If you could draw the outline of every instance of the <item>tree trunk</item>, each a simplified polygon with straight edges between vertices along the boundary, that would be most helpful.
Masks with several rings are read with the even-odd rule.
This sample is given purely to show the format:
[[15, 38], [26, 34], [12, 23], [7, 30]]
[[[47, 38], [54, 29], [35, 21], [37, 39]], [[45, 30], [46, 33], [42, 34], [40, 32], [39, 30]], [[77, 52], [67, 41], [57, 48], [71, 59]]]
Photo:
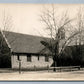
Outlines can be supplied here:
[[57, 67], [56, 56], [54, 56], [53, 59], [54, 62], [53, 65], [54, 66], [53, 71], [56, 72], [56, 68], [54, 67]]
[[55, 68], [57, 65], [56, 61], [54, 61], [54, 66], [53, 71], [56, 72], [56, 68]]
[[57, 67], [57, 63], [59, 52], [59, 40], [58, 40], [55, 45], [54, 54], [53, 58], [54, 64], [54, 68], [53, 71], [56, 72], [56, 68], [55, 67]]

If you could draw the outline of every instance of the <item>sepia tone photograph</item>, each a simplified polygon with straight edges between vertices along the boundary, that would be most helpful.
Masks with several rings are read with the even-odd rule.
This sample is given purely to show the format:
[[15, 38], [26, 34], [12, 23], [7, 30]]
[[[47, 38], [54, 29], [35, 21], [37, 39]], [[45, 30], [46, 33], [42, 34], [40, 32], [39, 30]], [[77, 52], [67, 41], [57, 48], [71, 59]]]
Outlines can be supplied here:
[[11, 4], [3, 3], [5, 4], [0, 4], [0, 81], [84, 81], [84, 4]]

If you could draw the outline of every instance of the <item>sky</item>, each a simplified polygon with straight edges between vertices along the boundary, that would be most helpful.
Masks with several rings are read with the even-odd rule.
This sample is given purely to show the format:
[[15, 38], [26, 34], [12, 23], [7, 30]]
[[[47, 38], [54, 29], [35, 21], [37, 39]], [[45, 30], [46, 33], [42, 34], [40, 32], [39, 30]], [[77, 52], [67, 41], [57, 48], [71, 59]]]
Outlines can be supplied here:
[[[5, 11], [5, 16], [8, 17], [6, 16], [11, 16], [11, 20], [12, 19], [10, 23], [11, 25], [12, 23], [12, 26], [11, 31], [15, 32], [19, 32], [20, 33], [34, 35], [43, 36], [47, 37], [48, 36], [46, 32], [45, 33], [45, 28], [43, 27], [45, 27], [41, 21], [40, 20], [40, 16], [43, 10], [45, 10], [46, 7], [49, 8], [51, 7], [51, 4], [20, 4], [22, 3], [18, 4], [9, 4], [5, 3], [7, 4], [3, 3], [5, 4], [0, 4], [0, 21], [1, 19], [0, 23], [1, 25], [0, 27], [2, 27], [2, 24], [3, 20], [2, 22], [4, 15], [3, 17]], [[78, 8], [79, 8], [81, 4], [55, 4], [55, 6], [57, 9], [57, 14], [58, 12], [60, 16], [60, 13], [62, 16], [62, 12], [64, 12], [66, 10], [70, 11], [69, 12], [70, 17], [76, 16], [75, 15], [76, 13]]]

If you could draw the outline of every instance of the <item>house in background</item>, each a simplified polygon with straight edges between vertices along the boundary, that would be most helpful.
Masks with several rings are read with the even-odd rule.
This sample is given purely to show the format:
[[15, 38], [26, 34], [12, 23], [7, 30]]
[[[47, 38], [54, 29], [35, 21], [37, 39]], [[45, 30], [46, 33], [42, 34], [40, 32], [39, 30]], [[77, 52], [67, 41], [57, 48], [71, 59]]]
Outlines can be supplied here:
[[[41, 42], [43, 39], [46, 39], [47, 41], [51, 40], [49, 38], [45, 38], [42, 37], [29, 35], [17, 33], [4, 31], [5, 32], [1, 32], [1, 35], [4, 39], [4, 41], [7, 47], [9, 48], [6, 50], [10, 50], [8, 51], [10, 52], [8, 56], [5, 56], [9, 59], [5, 59], [10, 61], [4, 62], [4, 64], [1, 62], [2, 64], [0, 65], [8, 64], [6, 65], [6, 69], [8, 66], [13, 69], [18, 69], [19, 67], [19, 60], [21, 60], [21, 68], [24, 69], [34, 69], [36, 67], [38, 69], [45, 69], [49, 66], [51, 66], [53, 62], [51, 54], [50, 56], [49, 53], [50, 51], [46, 49], [44, 53], [44, 50], [43, 53], [39, 53], [44, 49], [45, 46], [42, 45]], [[5, 66], [4, 67], [5, 69]]]

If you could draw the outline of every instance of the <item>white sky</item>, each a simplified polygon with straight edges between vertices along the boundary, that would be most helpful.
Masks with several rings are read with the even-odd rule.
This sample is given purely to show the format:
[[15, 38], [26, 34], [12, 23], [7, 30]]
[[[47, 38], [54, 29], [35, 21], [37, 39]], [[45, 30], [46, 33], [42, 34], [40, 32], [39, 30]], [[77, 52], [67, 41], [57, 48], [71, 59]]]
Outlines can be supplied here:
[[[42, 23], [38, 20], [40, 19], [39, 14], [40, 16], [41, 12], [44, 8], [45, 5], [48, 9], [50, 6], [49, 4], [44, 4], [46, 5], [42, 4], [0, 4], [0, 15], [1, 19], [2, 19], [3, 15], [3, 11], [5, 10], [5, 14], [10, 15], [12, 16], [13, 22], [13, 30], [11, 31], [18, 32], [26, 34], [36, 35], [40, 35], [39, 32], [44, 36], [47, 36], [44, 29], [43, 30], [43, 26]], [[80, 4], [57, 4], [55, 5], [59, 12], [60, 14], [60, 11], [64, 11], [64, 10], [68, 9], [69, 13], [71, 17], [75, 16], [75, 14], [77, 10], [78, 7], [80, 7]], [[3, 20], [1, 20], [0, 24], [2, 21]]]

